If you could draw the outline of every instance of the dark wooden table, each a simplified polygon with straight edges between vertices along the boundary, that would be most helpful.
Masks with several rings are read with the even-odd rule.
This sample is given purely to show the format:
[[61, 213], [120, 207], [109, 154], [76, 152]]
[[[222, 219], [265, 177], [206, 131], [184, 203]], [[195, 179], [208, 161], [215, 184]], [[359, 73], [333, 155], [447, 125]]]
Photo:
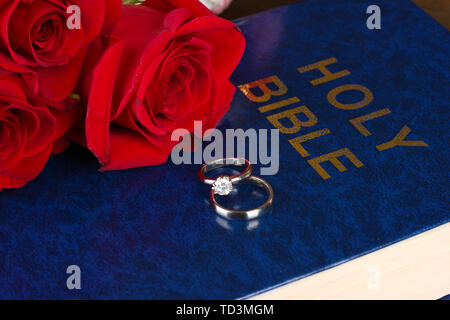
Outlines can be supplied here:
[[[296, 0], [234, 0], [230, 7], [224, 12], [222, 16], [228, 19], [234, 19], [245, 16], [272, 8], [300, 1]], [[447, 28], [450, 29], [450, 0], [413, 0], [416, 4]], [[377, 4], [375, 0], [373, 4]], [[307, 1], [309, 0], [302, 0]]]

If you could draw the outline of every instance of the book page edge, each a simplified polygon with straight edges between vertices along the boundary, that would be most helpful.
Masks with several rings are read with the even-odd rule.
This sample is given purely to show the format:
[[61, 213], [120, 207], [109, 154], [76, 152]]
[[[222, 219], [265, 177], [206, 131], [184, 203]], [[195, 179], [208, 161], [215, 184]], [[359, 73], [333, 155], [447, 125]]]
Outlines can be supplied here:
[[450, 222], [386, 247], [347, 262], [332, 268], [263, 293], [250, 297], [251, 300], [329, 299], [437, 299], [450, 293]]

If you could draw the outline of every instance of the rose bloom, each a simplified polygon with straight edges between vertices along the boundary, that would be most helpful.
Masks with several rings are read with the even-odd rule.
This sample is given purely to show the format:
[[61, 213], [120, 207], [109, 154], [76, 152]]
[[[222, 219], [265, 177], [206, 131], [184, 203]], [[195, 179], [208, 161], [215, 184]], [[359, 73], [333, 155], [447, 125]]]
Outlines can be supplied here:
[[100, 161], [103, 170], [114, 170], [165, 163], [177, 141], [171, 141], [171, 133], [179, 127], [192, 132], [195, 119], [203, 122], [203, 129], [214, 128], [229, 108], [235, 89], [228, 79], [243, 54], [245, 43], [243, 35], [232, 22], [215, 16], [197, 0], [150, 0], [141, 5], [124, 5], [120, 21], [110, 37], [99, 40], [91, 46], [86, 65], [87, 74], [83, 82], [81, 95], [87, 107], [85, 120], [80, 131], [73, 130], [70, 137], [86, 145]]
[[28, 89], [21, 78], [15, 75], [0, 76], [0, 190], [4, 188], [17, 188], [21, 187], [34, 178], [41, 172], [51, 153], [62, 151], [65, 145], [63, 136], [73, 124], [79, 115], [74, 112], [65, 112], [51, 109], [44, 103], [35, 98], [30, 98]]
[[[0, 76], [14, 71], [20, 73], [34, 94], [38, 94], [51, 100], [62, 100], [71, 94], [75, 86], [82, 68], [88, 45], [102, 32], [106, 32], [113, 27], [120, 15], [121, 0], [0, 0], [0, 70]], [[73, 13], [68, 14], [66, 10], [70, 5], [77, 5], [81, 10], [79, 29], [68, 29], [67, 22], [76, 21], [69, 18]]]

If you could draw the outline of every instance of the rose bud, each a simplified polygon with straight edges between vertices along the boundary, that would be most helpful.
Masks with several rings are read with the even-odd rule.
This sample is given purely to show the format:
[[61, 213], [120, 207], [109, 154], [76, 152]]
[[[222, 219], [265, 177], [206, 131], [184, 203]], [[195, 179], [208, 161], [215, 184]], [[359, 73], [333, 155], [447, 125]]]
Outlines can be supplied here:
[[86, 67], [89, 71], [84, 78], [82, 96], [87, 108], [83, 128], [71, 132], [71, 138], [86, 145], [100, 161], [103, 170], [114, 170], [161, 164], [166, 162], [171, 150], [179, 142], [171, 141], [171, 134], [175, 129], [182, 128], [192, 132], [195, 121], [202, 121], [204, 130], [214, 128], [229, 108], [235, 89], [228, 79], [240, 60], [244, 50], [245, 42], [243, 35], [232, 22], [218, 17], [196, 0], [152, 0], [140, 5], [124, 5], [121, 18], [110, 38], [97, 41], [91, 46]]
[[[0, 70], [0, 75], [10, 72], [20, 72], [33, 94], [37, 94], [50, 100], [62, 100], [71, 94], [75, 86], [82, 68], [86, 52], [86, 48], [99, 34], [109, 31], [117, 21], [120, 15], [121, 0], [2, 0], [0, 7]], [[79, 17], [72, 16], [78, 12], [68, 7], [76, 5], [79, 9]], [[70, 22], [78, 21], [79, 25], [69, 28]]]

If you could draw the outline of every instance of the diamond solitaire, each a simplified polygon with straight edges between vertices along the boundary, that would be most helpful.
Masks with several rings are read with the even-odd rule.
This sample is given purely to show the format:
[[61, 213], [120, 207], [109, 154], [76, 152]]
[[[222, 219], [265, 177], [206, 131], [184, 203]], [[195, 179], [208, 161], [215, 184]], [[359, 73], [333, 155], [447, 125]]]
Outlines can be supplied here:
[[222, 195], [222, 196], [230, 194], [233, 189], [233, 186], [231, 181], [229, 177], [227, 176], [222, 176], [218, 178], [217, 178], [213, 184], [212, 187], [213, 191], [214, 189], [214, 194]]

